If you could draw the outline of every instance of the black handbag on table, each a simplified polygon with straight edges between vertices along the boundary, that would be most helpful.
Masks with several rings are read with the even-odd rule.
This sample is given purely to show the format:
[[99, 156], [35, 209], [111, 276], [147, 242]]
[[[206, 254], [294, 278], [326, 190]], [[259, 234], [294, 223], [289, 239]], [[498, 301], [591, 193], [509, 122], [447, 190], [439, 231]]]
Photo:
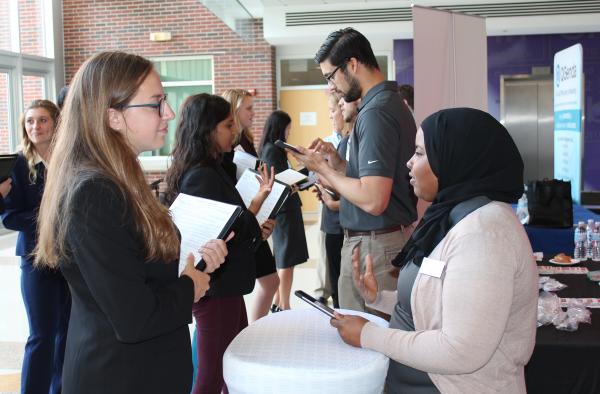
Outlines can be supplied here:
[[545, 179], [541, 180], [531, 181], [527, 183], [527, 197], [529, 217], [529, 225], [535, 226], [546, 227], [565, 228], [573, 226], [573, 210], [571, 192], [571, 185], [570, 181], [553, 180]]

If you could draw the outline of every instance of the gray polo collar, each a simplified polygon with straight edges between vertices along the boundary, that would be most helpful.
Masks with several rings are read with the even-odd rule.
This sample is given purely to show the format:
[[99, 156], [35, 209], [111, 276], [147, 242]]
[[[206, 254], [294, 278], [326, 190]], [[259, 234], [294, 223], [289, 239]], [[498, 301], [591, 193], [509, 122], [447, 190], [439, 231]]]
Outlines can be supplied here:
[[396, 82], [392, 81], [384, 81], [372, 87], [367, 93], [362, 100], [360, 105], [357, 110], [358, 111], [362, 110], [376, 95], [385, 90], [390, 90], [396, 93], [397, 87]]

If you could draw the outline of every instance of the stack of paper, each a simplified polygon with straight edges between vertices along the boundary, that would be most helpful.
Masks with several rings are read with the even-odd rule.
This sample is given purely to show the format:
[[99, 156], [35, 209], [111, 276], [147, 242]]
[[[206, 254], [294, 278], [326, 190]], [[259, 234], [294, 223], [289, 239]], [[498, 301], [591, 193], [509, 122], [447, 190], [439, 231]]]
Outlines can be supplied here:
[[[256, 216], [258, 223], [263, 224], [268, 218], [274, 218], [277, 213], [287, 198], [290, 192], [289, 187], [285, 184], [276, 180], [269, 195], [264, 202]], [[255, 197], [259, 190], [260, 184], [257, 178], [258, 173], [249, 169], [246, 169], [238, 181], [236, 187], [243, 200], [246, 207], [250, 206], [251, 201]]]
[[198, 251], [202, 246], [210, 240], [217, 239], [223, 239], [230, 231], [231, 227], [242, 211], [241, 207], [212, 200], [180, 193], [170, 207], [171, 217], [181, 233], [180, 257], [179, 264], [179, 275], [185, 267], [187, 257], [189, 253], [193, 253], [195, 258], [196, 265], [200, 262], [201, 257]]

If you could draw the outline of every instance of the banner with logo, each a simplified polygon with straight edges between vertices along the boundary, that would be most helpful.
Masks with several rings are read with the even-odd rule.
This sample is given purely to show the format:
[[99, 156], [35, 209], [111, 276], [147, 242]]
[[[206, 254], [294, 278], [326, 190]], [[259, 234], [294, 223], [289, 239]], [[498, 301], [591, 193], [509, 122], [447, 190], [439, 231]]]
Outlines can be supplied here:
[[576, 44], [555, 54], [554, 59], [554, 178], [571, 182], [572, 187], [571, 192], [573, 200], [578, 203], [580, 202], [583, 154], [582, 106], [583, 100], [583, 50], [581, 44]]

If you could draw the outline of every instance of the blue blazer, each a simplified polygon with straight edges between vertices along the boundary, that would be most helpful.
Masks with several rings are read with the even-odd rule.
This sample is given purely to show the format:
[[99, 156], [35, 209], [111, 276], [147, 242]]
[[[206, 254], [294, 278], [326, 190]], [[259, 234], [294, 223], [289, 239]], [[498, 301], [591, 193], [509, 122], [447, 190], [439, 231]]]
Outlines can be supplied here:
[[8, 196], [4, 199], [5, 211], [1, 216], [3, 224], [7, 229], [19, 231], [16, 247], [16, 255], [26, 257], [34, 250], [37, 242], [37, 218], [43, 192], [45, 180], [45, 165], [41, 162], [36, 165], [37, 173], [36, 183], [32, 183], [29, 178], [29, 169], [25, 158], [20, 152], [12, 174], [12, 188]]

